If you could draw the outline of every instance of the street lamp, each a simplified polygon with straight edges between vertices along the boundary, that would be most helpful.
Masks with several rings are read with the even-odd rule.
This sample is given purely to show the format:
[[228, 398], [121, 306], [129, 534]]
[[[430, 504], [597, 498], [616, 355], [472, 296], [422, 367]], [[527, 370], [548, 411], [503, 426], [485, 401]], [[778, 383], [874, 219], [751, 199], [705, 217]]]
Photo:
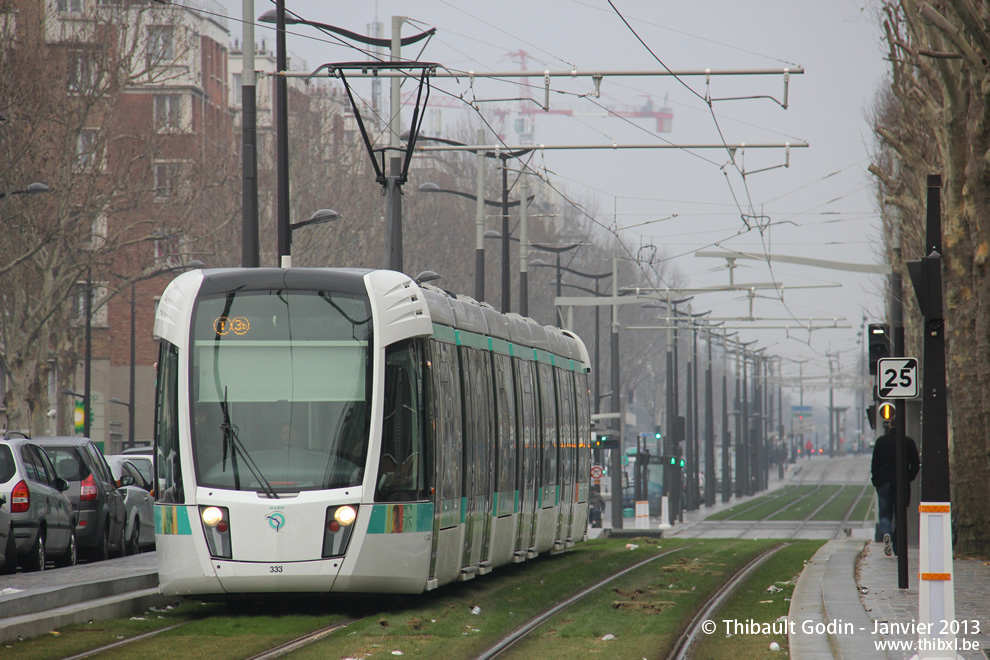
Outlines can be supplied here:
[[[561, 296], [561, 284], [560, 272], [562, 268], [560, 261], [560, 255], [564, 252], [572, 250], [585, 244], [581, 242], [557, 246], [533, 243], [531, 245], [534, 249], [554, 253], [556, 260], [556, 279], [557, 281], [556, 294], [557, 299]], [[541, 267], [550, 266], [541, 260], [534, 260], [530, 265]], [[560, 311], [555, 302], [558, 327], [563, 325]]]
[[[480, 301], [484, 301], [485, 294], [484, 273], [484, 241], [478, 240], [476, 248], [475, 298]], [[478, 202], [478, 195], [455, 190], [443, 189], [432, 181], [420, 185], [417, 191], [425, 193], [444, 193], [459, 196], [473, 201]], [[508, 250], [503, 250], [502, 263], [503, 271], [508, 272]], [[501, 234], [490, 230], [483, 233], [481, 238], [491, 238], [496, 237], [501, 238]], [[482, 199], [483, 204], [498, 207], [503, 207], [503, 202]], [[521, 199], [511, 202], [505, 202], [504, 207], [507, 208], [521, 205]], [[535, 195], [530, 195], [526, 201], [531, 201], [535, 200]], [[505, 294], [503, 290], [503, 297], [505, 300]]]
[[294, 231], [303, 227], [319, 224], [326, 224], [340, 219], [344, 216], [331, 209], [324, 208], [316, 211], [306, 220], [288, 224], [289, 234], [289, 239], [288, 244], [290, 248], [288, 252], [282, 256], [282, 262], [281, 267], [286, 268], [291, 268], [292, 263], [291, 252], [292, 237]]
[[[602, 279], [612, 276], [612, 272], [607, 272], [595, 274], [587, 273], [565, 266], [561, 266], [558, 261], [557, 270], [558, 296], [561, 286], [571, 286], [592, 293], [596, 298], [603, 295], [599, 290], [599, 283]], [[600, 306], [596, 305], [594, 309], [595, 321], [595, 370], [594, 377], [595, 399], [595, 414], [600, 413], [600, 401], [601, 397], [600, 386]], [[594, 290], [587, 289], [579, 286], [560, 283], [560, 271], [568, 272], [578, 276], [594, 280]], [[536, 267], [552, 267], [548, 264], [541, 259], [534, 259], [529, 265]]]
[[[508, 158], [516, 158], [534, 150], [532, 148], [506, 152], [500, 151], [478, 151], [478, 157], [499, 158], [502, 172], [501, 180], [502, 184], [501, 204], [502, 210], [502, 243], [503, 259], [501, 312], [508, 312], [510, 305], [510, 292], [508, 263], [509, 241], [508, 209], [511, 205], [508, 200], [507, 162]], [[480, 265], [480, 271], [476, 265], [476, 270], [483, 274], [483, 239], [481, 221], [481, 205], [479, 204], [477, 219], [476, 263]], [[443, 138], [424, 136], [417, 136], [418, 140], [432, 141], [455, 146], [468, 146], [462, 143]], [[477, 172], [478, 195], [475, 200], [482, 194], [483, 180], [482, 168], [478, 165]], [[479, 129], [479, 143], [483, 137], [483, 132]], [[520, 310], [525, 312], [524, 308]]]
[[[48, 193], [51, 189], [45, 183], [39, 182], [35, 182], [30, 184], [25, 188], [21, 190], [16, 190], [9, 193], [10, 195]], [[6, 197], [8, 193], [0, 192], [0, 198]]]

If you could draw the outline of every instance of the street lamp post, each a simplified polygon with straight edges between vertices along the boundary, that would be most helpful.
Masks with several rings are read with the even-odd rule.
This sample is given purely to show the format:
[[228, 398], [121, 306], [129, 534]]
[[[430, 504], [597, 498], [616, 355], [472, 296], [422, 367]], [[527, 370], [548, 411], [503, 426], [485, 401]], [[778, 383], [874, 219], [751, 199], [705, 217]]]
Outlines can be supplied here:
[[92, 332], [91, 328], [92, 296], [91, 266], [87, 267], [86, 286], [84, 298], [85, 333], [84, 348], [84, 394], [83, 405], [84, 409], [83, 432], [84, 437], [90, 438], [91, 420], [91, 368]]
[[[612, 276], [612, 272], [596, 273], [587, 273], [564, 266], [558, 265], [558, 295], [561, 286], [568, 286], [589, 292], [596, 297], [600, 297], [604, 294], [599, 290], [599, 284], [601, 280]], [[594, 309], [595, 321], [595, 351], [594, 390], [595, 394], [594, 413], [600, 413], [600, 401], [601, 397], [600, 382], [600, 306], [596, 305]], [[576, 285], [560, 284], [560, 270], [594, 280], [594, 290], [587, 289]], [[540, 259], [535, 259], [528, 264], [535, 267], [553, 267]]]
[[[483, 240], [479, 240], [476, 249], [475, 298], [479, 301], [484, 301], [484, 249]], [[474, 194], [453, 190], [440, 188], [436, 183], [426, 182], [419, 186], [418, 191], [425, 193], [444, 193], [459, 196], [477, 202], [479, 197]], [[506, 200], [498, 201], [483, 199], [479, 205], [485, 205], [503, 208], [503, 216], [509, 207], [520, 206], [522, 199], [510, 202]], [[481, 238], [498, 236], [502, 234], [494, 233], [482, 233]], [[503, 267], [507, 271], [506, 260], [508, 252], [504, 250]], [[528, 201], [532, 201], [536, 196], [529, 196]]]
[[[34, 182], [25, 187], [24, 189], [12, 191], [8, 194], [12, 195], [45, 193], [50, 192], [50, 188], [45, 183], [39, 182]], [[7, 197], [8, 193], [0, 192], [0, 198]]]
[[[539, 244], [535, 243], [531, 244], [533, 249], [554, 253], [556, 262], [556, 282], [557, 280], [556, 295], [557, 299], [561, 297], [561, 270], [565, 268], [560, 264], [560, 255], [564, 252], [572, 250], [585, 244], [580, 242], [556, 246], [554, 245]], [[562, 317], [555, 301], [555, 307], [558, 327], [563, 327]], [[531, 265], [541, 266], [546, 265], [545, 262], [535, 263], [531, 262]], [[570, 270], [571, 273], [580, 274], [576, 271]]]

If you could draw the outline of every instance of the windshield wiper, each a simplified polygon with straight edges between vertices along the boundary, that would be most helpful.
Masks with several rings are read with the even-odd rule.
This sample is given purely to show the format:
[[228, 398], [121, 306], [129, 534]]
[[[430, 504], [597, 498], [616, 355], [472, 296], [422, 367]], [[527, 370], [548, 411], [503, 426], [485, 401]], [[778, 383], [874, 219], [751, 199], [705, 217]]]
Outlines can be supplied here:
[[223, 416], [223, 421], [220, 426], [223, 439], [223, 470], [225, 471], [227, 449], [229, 444], [231, 451], [231, 461], [235, 483], [235, 489], [240, 490], [240, 484], [239, 471], [237, 465], [237, 454], [241, 456], [254, 477], [258, 480], [260, 486], [267, 497], [271, 499], [279, 499], [278, 495], [255, 463], [239, 438], [237, 427], [230, 422], [227, 398], [227, 388], [224, 387], [224, 399], [221, 405]]

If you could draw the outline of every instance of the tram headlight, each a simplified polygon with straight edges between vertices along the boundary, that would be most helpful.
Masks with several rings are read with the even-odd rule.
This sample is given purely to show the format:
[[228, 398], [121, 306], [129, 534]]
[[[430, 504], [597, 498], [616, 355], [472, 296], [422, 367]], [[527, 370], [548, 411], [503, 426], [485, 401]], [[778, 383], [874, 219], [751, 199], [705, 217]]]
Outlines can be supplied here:
[[338, 507], [334, 513], [334, 520], [344, 526], [352, 525], [356, 517], [356, 511], [350, 506], [345, 505], [345, 506]]
[[357, 515], [357, 505], [341, 505], [328, 507], [326, 511], [324, 530], [322, 557], [326, 558], [344, 556], [354, 529], [354, 525]]
[[210, 527], [216, 527], [223, 519], [223, 511], [218, 507], [210, 506], [202, 509], [201, 516], [204, 524]]
[[230, 559], [232, 556], [229, 513], [226, 507], [208, 506], [200, 506], [200, 515], [204, 533], [209, 549], [212, 558]]

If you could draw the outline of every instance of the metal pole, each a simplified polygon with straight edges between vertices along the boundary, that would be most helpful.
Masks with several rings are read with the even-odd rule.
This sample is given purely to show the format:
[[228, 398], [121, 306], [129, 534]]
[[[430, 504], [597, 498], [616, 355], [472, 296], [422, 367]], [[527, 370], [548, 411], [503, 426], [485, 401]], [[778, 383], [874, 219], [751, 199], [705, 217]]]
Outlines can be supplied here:
[[[560, 251], [556, 251], [555, 255], [556, 261], [556, 297], [561, 298], [561, 274]], [[561, 313], [559, 307], [555, 305], [555, 310], [558, 328], [563, 326]]]
[[707, 360], [705, 374], [705, 462], [706, 466], [705, 475], [705, 506], [710, 507], [715, 506], [715, 481], [716, 477], [715, 468], [714, 425], [712, 368], [712, 338], [709, 330], [707, 342]]
[[685, 415], [685, 426], [686, 488], [684, 508], [692, 511], [695, 507], [693, 483], [694, 465], [697, 460], [694, 449], [694, 437], [695, 433], [693, 408], [695, 404], [694, 398], [693, 375], [693, 363], [691, 353], [687, 353], [685, 369], [686, 378]]
[[692, 414], [694, 418], [693, 425], [694, 432], [692, 438], [694, 449], [693, 453], [695, 461], [691, 471], [690, 484], [692, 495], [692, 509], [700, 508], [701, 495], [700, 490], [700, 460], [701, 456], [700, 433], [700, 401], [699, 390], [697, 342], [698, 336], [697, 327], [692, 327], [692, 333], [693, 373], [692, 377], [693, 389], [693, 397]]
[[[276, 75], [275, 81], [277, 162], [277, 230], [278, 266], [282, 266], [283, 257], [288, 257], [291, 264], [291, 243], [289, 187], [288, 136], [287, 79], [284, 75]], [[278, 74], [287, 70], [285, 19], [285, 0], [276, 0], [276, 68]], [[246, 20], [252, 20], [249, 15]]]
[[723, 356], [722, 387], [722, 485], [721, 502], [728, 502], [731, 497], [730, 447], [731, 441], [731, 435], [729, 429], [728, 396], [728, 354], [727, 333], [723, 333]]
[[[480, 302], [485, 301], [485, 266], [484, 243], [484, 175], [485, 151], [480, 149], [477, 153], [476, 166], [476, 208], [475, 221], [476, 225], [475, 280], [475, 298]], [[482, 142], [484, 135], [483, 129], [478, 129], [478, 143]]]
[[135, 442], [135, 409], [136, 405], [135, 396], [135, 376], [136, 354], [136, 332], [135, 328], [136, 314], [136, 291], [135, 284], [132, 282], [131, 289], [130, 322], [130, 355], [128, 409], [128, 434], [129, 446], [133, 447]]
[[257, 115], [256, 102], [254, 12], [254, 0], [242, 0], [242, 7], [242, 51], [241, 94], [242, 116], [242, 267], [260, 267], [260, 254], [258, 220], [257, 141], [256, 120]]
[[[528, 307], [528, 271], [529, 249], [528, 226], [528, 177], [524, 172], [520, 179], [521, 196], [520, 201], [520, 244], [519, 249], [520, 281], [519, 312], [521, 316], [525, 317], [529, 316]], [[596, 361], [595, 370], [597, 375], [598, 366], [596, 354]], [[597, 315], [598, 309], [596, 305], [595, 310]]]
[[501, 304], [501, 310], [504, 314], [510, 311], [510, 291], [509, 252], [510, 243], [508, 207], [508, 192], [506, 155], [501, 155], [502, 181], [502, 268], [501, 279], [502, 283]]
[[[747, 375], [747, 370], [748, 366], [746, 356], [746, 352], [744, 349], [742, 364], [743, 369], [742, 380], [742, 416], [743, 420], [742, 429], [742, 455], [741, 459], [742, 465], [741, 469], [742, 485], [742, 490], [743, 494], [748, 495], [752, 494], [750, 470], [750, 450], [751, 444], [749, 400], [749, 385]], [[737, 462], [741, 458], [737, 456]]]
[[[611, 369], [611, 381], [612, 391], [610, 404], [612, 413], [621, 413], [620, 396], [619, 351], [618, 320], [618, 305], [612, 305], [610, 365]], [[613, 489], [612, 504], [613, 528], [622, 529], [622, 496], [621, 484], [617, 491]], [[612, 261], [613, 271], [612, 292], [614, 297], [618, 296], [617, 258], [613, 257]], [[617, 420], [616, 428], [620, 430], [620, 434], [617, 445], [614, 451], [622, 452], [621, 420]], [[618, 462], [614, 460], [613, 465]]]
[[90, 439], [91, 423], [91, 400], [92, 396], [91, 385], [92, 326], [92, 288], [91, 265], [87, 268], [86, 283], [86, 291], [84, 299], [85, 332], [84, 347], [84, 399], [83, 403], [84, 411], [83, 436]]
[[[595, 369], [594, 376], [595, 404], [594, 408], [596, 413], [600, 413], [600, 401], [601, 397], [600, 384], [600, 368], [601, 364], [600, 357], [600, 306], [596, 305], [594, 309], [595, 319]], [[595, 278], [595, 296], [599, 297], [599, 279]]]
[[[403, 272], [402, 208], [401, 203], [401, 157], [393, 155], [389, 159], [389, 172], [386, 178], [386, 217], [385, 240], [385, 269]], [[392, 78], [390, 90], [390, 115], [389, 119], [390, 137], [390, 145], [393, 154], [400, 146], [401, 120], [400, 78]], [[401, 27], [406, 18], [401, 16], [393, 16], [390, 55], [391, 62], [401, 60]]]

